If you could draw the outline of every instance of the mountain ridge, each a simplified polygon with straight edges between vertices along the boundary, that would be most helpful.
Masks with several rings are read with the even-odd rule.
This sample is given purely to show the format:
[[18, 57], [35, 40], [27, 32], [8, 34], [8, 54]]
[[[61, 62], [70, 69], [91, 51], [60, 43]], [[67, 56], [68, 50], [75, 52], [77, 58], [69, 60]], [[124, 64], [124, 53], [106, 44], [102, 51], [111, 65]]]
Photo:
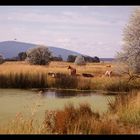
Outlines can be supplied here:
[[[6, 58], [10, 58], [18, 56], [19, 51], [20, 52], [24, 52], [28, 50], [30, 48], [34, 48], [41, 44], [38, 44], [28, 43], [16, 41], [4, 41], [0, 42], [0, 53], [3, 54], [4, 57]], [[83, 55], [77, 52], [66, 49], [61, 48], [52, 46], [47, 46], [50, 51], [51, 51], [53, 56], [57, 56], [61, 55], [64, 60], [66, 60], [68, 55]]]
[[[6, 58], [12, 58], [18, 56], [19, 51], [20, 52], [24, 52], [28, 50], [29, 48], [33, 48], [39, 46], [37, 45], [42, 45], [40, 44], [36, 44], [24, 42], [14, 41], [3, 41], [1, 42], [0, 43], [0, 53]], [[79, 53], [75, 51], [70, 50], [57, 47], [51, 46], [47, 46], [50, 51], [50, 53], [51, 51], [53, 56], [57, 56], [57, 58], [60, 54], [64, 61], [68, 60], [67, 59], [68, 55], [80, 55], [87, 56], [89, 55]], [[111, 61], [115, 58], [100, 58], [101, 61]], [[44, 46], [46, 46], [45, 44]]]

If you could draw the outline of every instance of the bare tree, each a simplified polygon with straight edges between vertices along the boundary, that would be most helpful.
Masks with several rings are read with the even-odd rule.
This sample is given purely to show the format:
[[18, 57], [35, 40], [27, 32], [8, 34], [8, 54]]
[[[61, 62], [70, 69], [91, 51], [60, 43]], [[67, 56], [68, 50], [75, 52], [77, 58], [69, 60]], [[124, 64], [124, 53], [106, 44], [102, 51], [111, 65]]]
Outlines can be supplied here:
[[85, 60], [83, 56], [79, 55], [80, 56], [77, 56], [74, 63], [77, 65], [85, 65], [86, 64]]
[[123, 36], [123, 47], [122, 52], [118, 53], [117, 57], [118, 61], [124, 62], [128, 67], [127, 68], [128, 73], [130, 74], [130, 71], [135, 74], [140, 74], [140, 7], [136, 8], [132, 14], [128, 23], [124, 29]]
[[27, 56], [26, 61], [30, 63], [30, 64], [39, 65], [44, 65], [49, 64], [51, 56], [51, 54], [47, 47], [45, 46], [38, 46], [38, 47], [30, 49], [26, 52]]

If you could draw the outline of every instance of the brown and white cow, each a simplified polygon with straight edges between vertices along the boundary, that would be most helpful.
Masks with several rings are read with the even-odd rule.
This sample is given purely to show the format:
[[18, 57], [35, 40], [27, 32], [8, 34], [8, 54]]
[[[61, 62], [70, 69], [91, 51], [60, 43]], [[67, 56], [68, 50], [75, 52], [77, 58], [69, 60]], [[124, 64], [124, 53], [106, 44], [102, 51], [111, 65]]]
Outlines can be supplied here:
[[68, 69], [70, 69], [70, 75], [75, 76], [76, 76], [76, 69], [70, 66], [68, 66]]

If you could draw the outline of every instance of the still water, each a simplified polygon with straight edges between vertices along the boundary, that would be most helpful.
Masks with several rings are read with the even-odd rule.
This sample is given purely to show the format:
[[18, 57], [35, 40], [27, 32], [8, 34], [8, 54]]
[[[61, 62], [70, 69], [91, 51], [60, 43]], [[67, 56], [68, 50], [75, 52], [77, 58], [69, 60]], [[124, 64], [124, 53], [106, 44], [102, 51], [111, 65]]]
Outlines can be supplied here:
[[115, 98], [114, 96], [108, 95], [103, 95], [98, 92], [73, 91], [55, 90], [48, 90], [42, 93], [40, 93], [36, 91], [31, 90], [11, 89], [0, 89], [0, 124], [4, 124], [13, 119], [14, 119], [17, 113], [23, 113], [25, 117], [30, 117], [33, 113], [36, 117], [36, 118], [41, 120], [45, 117], [44, 116], [46, 110], [52, 110], [63, 109], [65, 105], [68, 105], [69, 103], [73, 103], [76, 108], [80, 105], [78, 104], [87, 103], [91, 106], [94, 111], [98, 111], [99, 113], [103, 113], [107, 111], [108, 109], [108, 99], [114, 100]]

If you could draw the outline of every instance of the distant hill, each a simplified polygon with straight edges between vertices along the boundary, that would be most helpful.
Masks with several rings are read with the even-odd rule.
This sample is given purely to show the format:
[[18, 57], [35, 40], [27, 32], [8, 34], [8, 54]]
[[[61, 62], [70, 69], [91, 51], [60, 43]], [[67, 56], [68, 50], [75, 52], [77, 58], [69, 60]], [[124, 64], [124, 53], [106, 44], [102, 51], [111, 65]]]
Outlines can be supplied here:
[[[2, 41], [4, 42], [0, 42], [0, 53], [3, 54], [4, 57], [6, 58], [10, 58], [18, 56], [19, 51], [20, 52], [24, 52], [28, 50], [29, 48], [33, 48], [37, 46], [37, 44], [26, 43], [22, 42], [12, 41]], [[70, 50], [59, 48], [57, 47], [47, 46], [52, 53], [53, 56], [57, 56], [61, 55], [63, 59], [63, 60], [67, 60], [68, 55], [79, 55], [81, 54]]]
[[100, 58], [101, 61], [112, 61], [116, 59], [113, 58]]
[[[11, 41], [2, 41], [4, 42], [0, 42], [0, 54], [1, 54], [6, 58], [12, 58], [18, 56], [19, 51], [20, 52], [24, 52], [28, 50], [29, 48], [33, 48], [37, 46], [38, 44], [27, 43], [23, 42]], [[47, 46], [52, 53], [53, 56], [57, 56], [61, 55], [63, 59], [63, 60], [67, 60], [68, 55], [80, 55], [89, 56], [87, 55], [81, 54], [77, 52], [61, 48], [57, 47], [49, 46]], [[112, 58], [100, 58], [101, 61], [111, 61], [114, 59]]]

